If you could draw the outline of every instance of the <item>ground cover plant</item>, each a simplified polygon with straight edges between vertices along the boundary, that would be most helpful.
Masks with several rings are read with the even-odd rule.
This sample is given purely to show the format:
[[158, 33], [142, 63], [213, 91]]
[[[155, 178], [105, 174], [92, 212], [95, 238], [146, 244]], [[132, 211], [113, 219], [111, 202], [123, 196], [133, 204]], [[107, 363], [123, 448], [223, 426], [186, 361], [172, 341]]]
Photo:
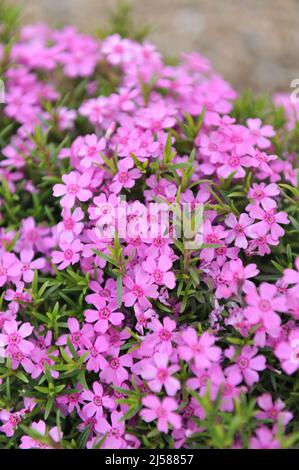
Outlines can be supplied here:
[[[124, 448], [296, 448], [299, 438], [298, 406], [299, 388], [299, 180], [298, 173], [299, 131], [299, 104], [293, 104], [287, 94], [256, 98], [249, 90], [239, 95], [198, 52], [183, 54], [178, 62], [168, 61], [122, 16], [114, 15], [111, 28], [89, 37], [70, 25], [56, 31], [42, 24], [18, 28], [16, 11], [1, 5], [0, 68], [5, 90], [0, 119], [0, 448]], [[183, 219], [199, 230], [193, 247], [185, 230], [177, 230]]]

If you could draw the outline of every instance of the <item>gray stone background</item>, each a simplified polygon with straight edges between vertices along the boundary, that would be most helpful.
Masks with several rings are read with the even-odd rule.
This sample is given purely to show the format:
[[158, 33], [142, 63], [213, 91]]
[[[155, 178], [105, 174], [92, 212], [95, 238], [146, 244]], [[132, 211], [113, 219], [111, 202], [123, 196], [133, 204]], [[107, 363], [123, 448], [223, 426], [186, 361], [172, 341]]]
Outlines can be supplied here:
[[[155, 27], [149, 38], [165, 53], [172, 57], [183, 51], [197, 50], [209, 58], [216, 69], [239, 90], [251, 86], [255, 91], [272, 93], [277, 90], [289, 90], [291, 80], [299, 77], [299, 0], [131, 0], [134, 10], [134, 16], [139, 24], [149, 23]], [[24, 13], [22, 21], [46, 21], [52, 26], [68, 23], [74, 23], [84, 31], [91, 32], [104, 25], [108, 17], [108, 12], [117, 1], [111, 0], [7, 0], [11, 3], [22, 5]]]

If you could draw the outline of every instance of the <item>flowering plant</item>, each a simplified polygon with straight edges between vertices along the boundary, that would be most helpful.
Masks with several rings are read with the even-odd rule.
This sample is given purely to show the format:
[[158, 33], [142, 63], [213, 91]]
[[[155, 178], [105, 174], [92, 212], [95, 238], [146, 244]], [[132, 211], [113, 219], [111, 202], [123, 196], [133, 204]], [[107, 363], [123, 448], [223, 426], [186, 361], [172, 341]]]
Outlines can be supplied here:
[[72, 25], [56, 31], [40, 24], [24, 27], [15, 35], [13, 15], [7, 13], [1, 26], [0, 66], [5, 85], [5, 102], [2, 106], [0, 137], [0, 446], [4, 448], [241, 448], [288, 448], [298, 443], [299, 295], [299, 188], [298, 165], [299, 139], [299, 109], [284, 95], [257, 99], [247, 92], [240, 96], [213, 70], [208, 60], [197, 53], [184, 54], [177, 65], [168, 65], [152, 44], [113, 32], [100, 39], [79, 33]]

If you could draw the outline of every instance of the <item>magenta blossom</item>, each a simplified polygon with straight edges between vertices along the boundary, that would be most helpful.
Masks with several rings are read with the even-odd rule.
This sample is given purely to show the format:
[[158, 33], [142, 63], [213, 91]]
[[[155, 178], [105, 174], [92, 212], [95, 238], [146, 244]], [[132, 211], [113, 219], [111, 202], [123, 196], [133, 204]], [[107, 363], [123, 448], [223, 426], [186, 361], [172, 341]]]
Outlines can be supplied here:
[[90, 174], [86, 172], [81, 175], [79, 172], [74, 171], [70, 173], [63, 175], [62, 179], [65, 184], [56, 184], [53, 189], [53, 195], [56, 197], [64, 196], [63, 197], [60, 202], [62, 207], [67, 208], [71, 208], [74, 206], [76, 198], [80, 201], [86, 201], [91, 198], [92, 194], [90, 190], [86, 189], [90, 182]]
[[244, 346], [239, 356], [236, 358], [235, 365], [230, 366], [226, 369], [228, 376], [232, 375], [238, 383], [241, 383], [244, 377], [245, 382], [250, 386], [259, 381], [259, 377], [258, 372], [264, 370], [266, 367], [266, 360], [265, 356], [261, 355], [256, 355], [258, 351], [256, 347]]
[[97, 419], [103, 415], [103, 408], [113, 409], [115, 405], [114, 400], [107, 395], [105, 395], [103, 389], [102, 385], [98, 382], [93, 382], [93, 393], [89, 390], [85, 390], [81, 393], [81, 397], [84, 401], [88, 401], [90, 403], [84, 404], [83, 411], [89, 419], [95, 415]]
[[178, 379], [172, 377], [172, 374], [179, 371], [180, 367], [177, 365], [168, 365], [169, 359], [167, 355], [162, 353], [155, 353], [152, 361], [147, 361], [142, 365], [142, 369], [141, 374], [144, 379], [147, 380], [149, 388], [154, 392], [159, 393], [163, 386], [169, 396], [174, 396], [180, 388], [180, 383]]
[[145, 422], [150, 422], [157, 419], [157, 427], [158, 431], [166, 433], [168, 432], [169, 424], [175, 429], [180, 428], [181, 424], [181, 419], [179, 415], [175, 412], [178, 408], [177, 402], [172, 398], [167, 397], [160, 401], [160, 399], [154, 395], [148, 395], [142, 399], [142, 404], [147, 408], [141, 409], [140, 415]]
[[156, 299], [158, 297], [157, 286], [153, 282], [150, 275], [142, 270], [139, 266], [136, 266], [134, 273], [134, 280], [127, 275], [124, 279], [125, 292], [124, 293], [123, 298], [125, 306], [129, 307], [133, 305], [137, 302], [142, 308], [150, 308], [151, 304], [148, 298]]
[[83, 246], [79, 239], [77, 239], [70, 243], [60, 243], [60, 247], [62, 251], [52, 251], [52, 257], [53, 263], [59, 265], [58, 268], [60, 270], [65, 269], [67, 266], [72, 265], [78, 262], [80, 258], [79, 252], [81, 252]]

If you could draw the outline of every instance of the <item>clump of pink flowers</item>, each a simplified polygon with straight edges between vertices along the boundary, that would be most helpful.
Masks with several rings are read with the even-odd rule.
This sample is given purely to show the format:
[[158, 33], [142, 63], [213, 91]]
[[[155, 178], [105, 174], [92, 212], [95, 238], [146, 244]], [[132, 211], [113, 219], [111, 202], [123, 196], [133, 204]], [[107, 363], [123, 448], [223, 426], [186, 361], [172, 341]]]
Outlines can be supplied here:
[[[3, 134], [0, 162], [0, 384], [1, 396], [0, 425], [1, 441], [22, 448], [67, 448], [72, 440], [78, 447], [128, 449], [153, 446], [183, 448], [223, 447], [282, 448], [298, 427], [298, 411], [287, 390], [298, 394], [299, 342], [298, 145], [284, 135], [293, 132], [298, 118], [282, 94], [275, 100], [286, 108], [288, 121], [278, 124], [279, 116], [268, 113], [251, 115], [230, 85], [212, 69], [208, 61], [197, 53], [185, 54], [178, 65], [166, 65], [156, 47], [146, 41], [142, 43], [115, 34], [100, 40], [79, 33], [72, 25], [56, 31], [43, 25], [23, 27], [18, 39], [0, 60], [6, 84], [3, 125], [9, 126]], [[202, 243], [187, 247], [185, 232], [178, 233], [175, 215], [187, 206], [186, 220], [195, 222], [197, 205], [202, 208], [202, 231], [194, 238]], [[228, 432], [231, 420], [243, 409], [236, 432]], [[222, 443], [214, 442], [213, 423], [221, 427]], [[247, 423], [242, 422], [246, 409]]]

